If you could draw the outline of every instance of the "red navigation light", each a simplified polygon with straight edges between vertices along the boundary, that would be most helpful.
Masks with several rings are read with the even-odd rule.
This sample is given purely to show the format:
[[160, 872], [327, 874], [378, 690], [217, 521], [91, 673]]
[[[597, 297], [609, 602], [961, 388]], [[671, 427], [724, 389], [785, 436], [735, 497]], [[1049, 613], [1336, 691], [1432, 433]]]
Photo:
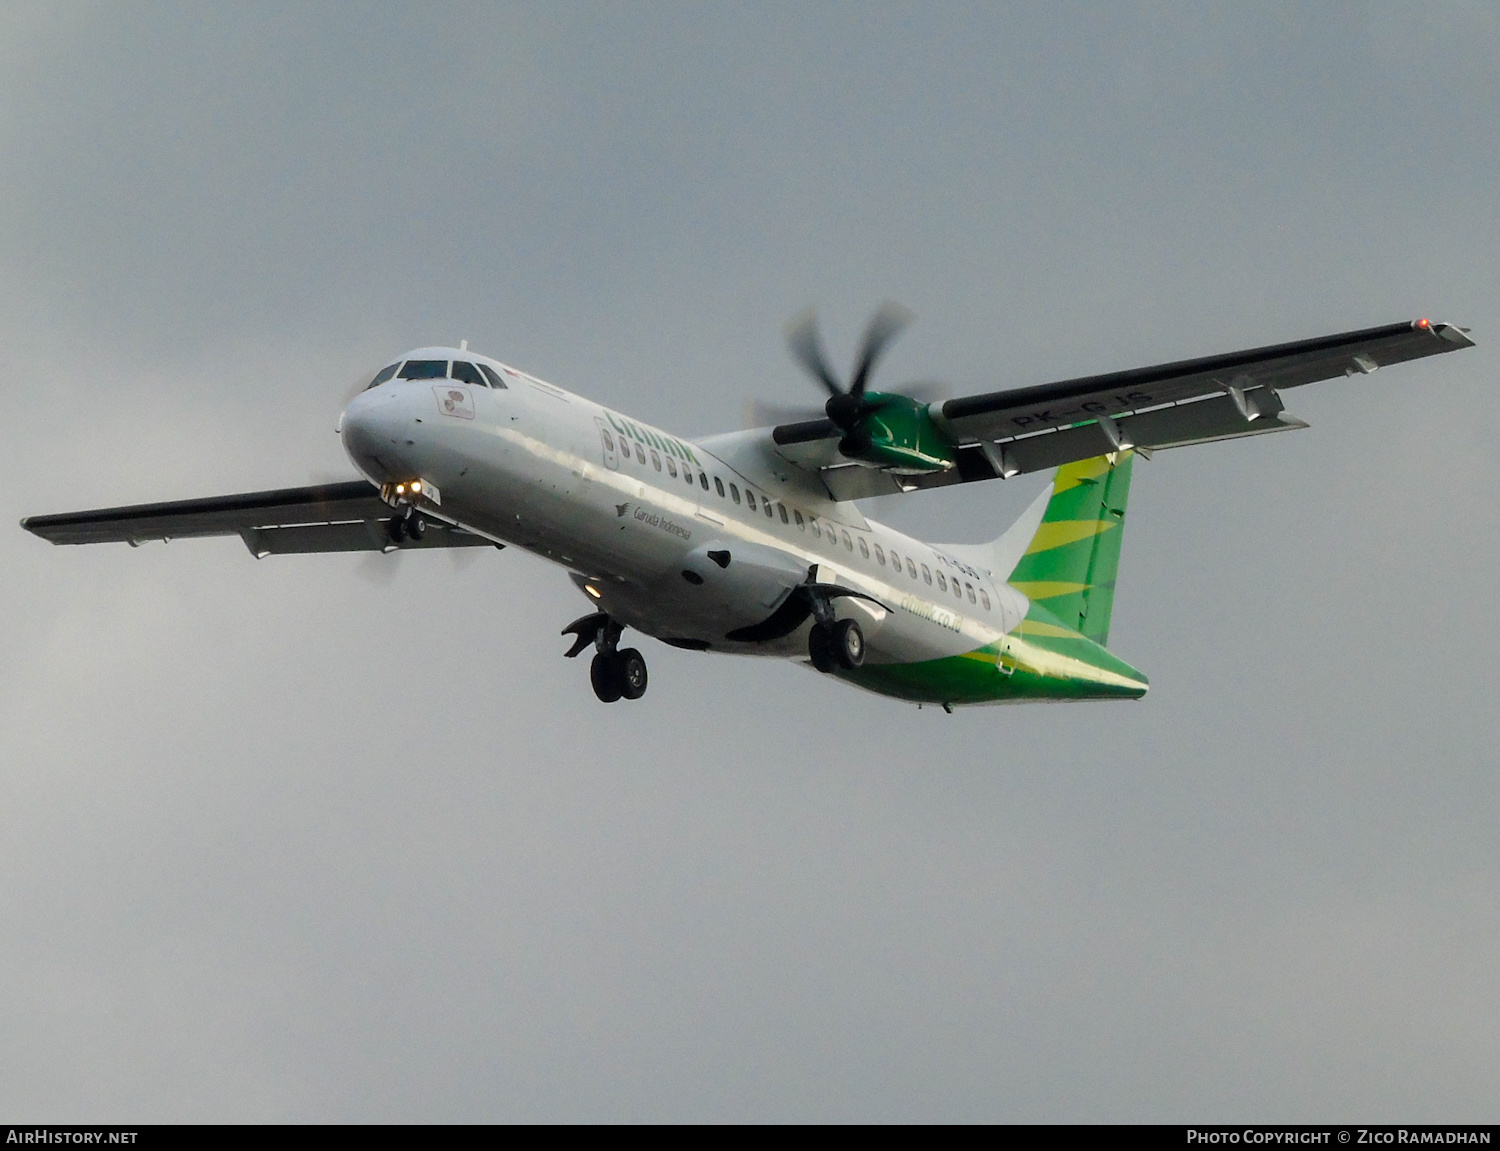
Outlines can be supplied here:
[[1418, 320], [1416, 326], [1420, 329], [1426, 329], [1430, 327], [1429, 319], [1423, 318]]

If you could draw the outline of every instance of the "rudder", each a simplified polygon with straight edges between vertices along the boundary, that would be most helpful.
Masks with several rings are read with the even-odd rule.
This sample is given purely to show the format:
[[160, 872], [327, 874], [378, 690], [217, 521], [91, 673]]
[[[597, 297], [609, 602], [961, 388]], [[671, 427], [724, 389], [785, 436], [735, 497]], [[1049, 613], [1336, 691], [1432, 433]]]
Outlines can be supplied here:
[[1125, 451], [1064, 465], [1055, 473], [1051, 497], [1034, 536], [1006, 581], [1063, 622], [1103, 647], [1108, 637], [1134, 453]]

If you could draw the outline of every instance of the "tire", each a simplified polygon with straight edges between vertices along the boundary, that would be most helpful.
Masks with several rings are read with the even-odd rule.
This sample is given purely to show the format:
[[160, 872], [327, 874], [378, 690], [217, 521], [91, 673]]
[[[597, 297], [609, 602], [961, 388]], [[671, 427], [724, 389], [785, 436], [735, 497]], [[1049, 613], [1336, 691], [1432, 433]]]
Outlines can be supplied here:
[[387, 533], [392, 542], [399, 544], [405, 541], [406, 535], [406, 523], [403, 517], [398, 515], [391, 518], [387, 525]]
[[603, 703], [613, 703], [621, 698], [623, 691], [623, 678], [620, 674], [618, 658], [612, 653], [599, 652], [595, 655], [590, 668], [590, 680], [596, 697]]
[[833, 633], [830, 627], [821, 623], [815, 623], [808, 634], [809, 656], [813, 665], [818, 671], [826, 674], [834, 671], [838, 663], [833, 640]]
[[411, 540], [419, 541], [424, 537], [426, 528], [425, 518], [419, 513], [413, 512], [406, 522], [406, 533]]
[[617, 653], [616, 658], [617, 680], [620, 685], [621, 693], [625, 699], [634, 700], [641, 698], [645, 694], [648, 683], [648, 674], [645, 660], [637, 649], [626, 649]]
[[865, 654], [865, 640], [856, 620], [847, 619], [834, 624], [832, 635], [832, 645], [838, 664], [849, 671], [859, 668], [863, 663]]

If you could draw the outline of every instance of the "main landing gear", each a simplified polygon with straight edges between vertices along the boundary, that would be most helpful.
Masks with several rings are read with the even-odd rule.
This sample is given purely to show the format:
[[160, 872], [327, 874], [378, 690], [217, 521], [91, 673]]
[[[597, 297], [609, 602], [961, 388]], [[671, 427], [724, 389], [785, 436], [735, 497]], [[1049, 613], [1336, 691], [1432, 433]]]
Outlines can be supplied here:
[[809, 657], [815, 668], [822, 673], [830, 673], [838, 669], [853, 670], [862, 666], [865, 654], [865, 641], [858, 623], [852, 619], [839, 620], [820, 620], [813, 625], [809, 634]]
[[644, 696], [648, 682], [648, 674], [644, 656], [634, 648], [618, 649], [617, 645], [623, 630], [622, 626], [602, 611], [582, 617], [566, 627], [561, 634], [576, 636], [574, 644], [564, 657], [573, 659], [592, 643], [597, 650], [590, 667], [590, 682], [600, 702], [611, 703], [621, 699], [636, 700]]

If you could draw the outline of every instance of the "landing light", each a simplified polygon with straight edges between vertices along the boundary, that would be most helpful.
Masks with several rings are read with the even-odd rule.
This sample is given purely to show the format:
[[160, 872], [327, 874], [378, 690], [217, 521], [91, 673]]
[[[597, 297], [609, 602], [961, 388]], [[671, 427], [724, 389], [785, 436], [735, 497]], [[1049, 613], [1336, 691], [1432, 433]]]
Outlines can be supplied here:
[[405, 484], [397, 484], [395, 488], [396, 495], [403, 495], [405, 492]]
[[420, 494], [422, 489], [422, 485], [420, 481], [414, 481], [411, 485], [411, 491], [415, 494]]
[[584, 585], [584, 589], [586, 593], [596, 600], [600, 599], [602, 593], [597, 589], [591, 585]]

